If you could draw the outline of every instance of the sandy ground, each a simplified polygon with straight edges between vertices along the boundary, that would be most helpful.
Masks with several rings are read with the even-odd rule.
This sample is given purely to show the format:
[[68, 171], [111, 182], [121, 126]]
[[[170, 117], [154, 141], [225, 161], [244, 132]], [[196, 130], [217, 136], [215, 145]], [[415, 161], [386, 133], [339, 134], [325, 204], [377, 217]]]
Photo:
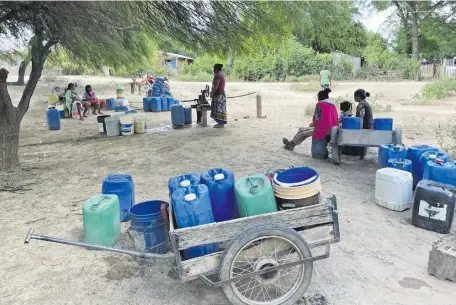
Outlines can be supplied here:
[[[0, 192], [2, 206], [1, 223], [0, 304], [199, 304], [203, 305], [228, 304], [221, 291], [206, 286], [198, 280], [186, 284], [177, 280], [172, 260], [164, 261], [134, 259], [126, 256], [37, 241], [25, 246], [23, 240], [29, 227], [35, 227], [38, 233], [70, 239], [80, 239], [82, 232], [81, 206], [85, 199], [101, 191], [102, 178], [111, 173], [130, 173], [135, 179], [137, 202], [148, 199], [167, 199], [167, 181], [170, 176], [224, 166], [233, 169], [237, 177], [262, 172], [272, 166], [288, 164], [313, 167], [320, 172], [325, 192], [336, 194], [340, 210], [341, 243], [332, 246], [330, 258], [316, 263], [317, 271], [301, 304], [380, 305], [395, 304], [408, 305], [455, 305], [455, 283], [438, 280], [427, 274], [428, 252], [439, 234], [419, 229], [410, 224], [411, 211], [399, 213], [382, 208], [374, 204], [374, 189], [377, 154], [372, 149], [365, 160], [345, 159], [340, 167], [327, 162], [310, 159], [310, 140], [292, 152], [284, 151], [281, 144], [282, 136], [292, 136], [298, 127], [310, 123], [303, 115], [305, 105], [314, 102], [314, 94], [291, 91], [291, 84], [229, 83], [227, 87], [228, 96], [254, 91], [261, 91], [266, 119], [255, 119], [255, 96], [229, 100], [229, 126], [223, 130], [197, 127], [127, 137], [103, 138], [97, 135], [96, 117], [92, 116], [84, 122], [73, 119], [63, 119], [61, 131], [47, 131], [45, 114], [47, 86], [43, 81], [34, 95], [32, 105], [22, 123], [20, 153], [23, 169], [0, 175], [0, 187], [7, 185], [23, 188], [17, 192]], [[454, 112], [450, 100], [446, 105], [428, 106], [403, 106], [421, 90], [423, 83], [399, 82], [395, 83], [338, 83], [332, 96], [352, 94], [355, 89], [362, 88], [381, 96], [381, 101], [393, 104], [393, 112], [374, 115], [394, 117], [395, 123], [404, 126], [404, 141], [406, 145], [421, 143], [437, 144], [434, 129], [439, 120], [444, 120]], [[194, 98], [203, 87], [202, 83], [173, 83], [172, 92], [180, 99]], [[108, 78], [85, 78], [100, 96], [107, 98], [114, 94], [116, 85]], [[170, 123], [170, 113], [148, 114], [148, 128]], [[20, 88], [11, 87], [10, 92], [16, 101], [20, 95]], [[139, 109], [140, 95], [129, 98]], [[129, 81], [117, 79], [120, 84]]]

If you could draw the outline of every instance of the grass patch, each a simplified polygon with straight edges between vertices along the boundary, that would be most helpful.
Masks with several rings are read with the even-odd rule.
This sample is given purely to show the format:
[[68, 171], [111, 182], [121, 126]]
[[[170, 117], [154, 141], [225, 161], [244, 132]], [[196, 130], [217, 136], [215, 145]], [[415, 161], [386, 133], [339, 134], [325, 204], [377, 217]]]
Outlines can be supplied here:
[[301, 83], [293, 84], [291, 88], [296, 91], [303, 92], [319, 92], [321, 88], [320, 89], [320, 84], [318, 80], [312, 80], [306, 83]]
[[427, 84], [423, 87], [423, 91], [422, 98], [427, 101], [444, 99], [448, 97], [455, 96], [456, 94], [456, 79], [452, 79], [446, 78], [438, 81]]

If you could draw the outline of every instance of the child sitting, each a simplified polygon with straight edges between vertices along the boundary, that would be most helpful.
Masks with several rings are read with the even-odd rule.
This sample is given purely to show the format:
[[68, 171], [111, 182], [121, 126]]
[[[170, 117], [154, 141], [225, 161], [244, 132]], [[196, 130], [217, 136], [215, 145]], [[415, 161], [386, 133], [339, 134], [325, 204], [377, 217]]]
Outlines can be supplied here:
[[339, 121], [341, 124], [343, 116], [344, 117], [352, 117], [352, 105], [349, 101], [345, 101], [340, 104], [340, 112], [341, 112]]

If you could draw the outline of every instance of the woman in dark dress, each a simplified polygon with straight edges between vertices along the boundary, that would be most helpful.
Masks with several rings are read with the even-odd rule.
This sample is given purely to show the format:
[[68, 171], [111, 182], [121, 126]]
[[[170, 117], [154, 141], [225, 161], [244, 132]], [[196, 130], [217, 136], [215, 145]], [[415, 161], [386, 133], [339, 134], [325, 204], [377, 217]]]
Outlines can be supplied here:
[[[365, 91], [364, 89], [359, 89], [355, 91], [354, 96], [355, 102], [358, 103], [356, 110], [356, 116], [362, 120], [362, 129], [372, 129], [373, 115], [372, 109], [370, 105], [367, 101], [366, 98], [370, 96], [370, 93]], [[359, 153], [360, 159], [364, 159], [367, 152], [367, 147], [359, 147]]]
[[214, 64], [214, 76], [213, 80], [212, 89], [210, 96], [212, 98], [211, 109], [211, 118], [215, 120], [217, 124], [213, 128], [223, 128], [227, 123], [227, 111], [225, 91], [225, 77], [222, 72], [223, 64]]

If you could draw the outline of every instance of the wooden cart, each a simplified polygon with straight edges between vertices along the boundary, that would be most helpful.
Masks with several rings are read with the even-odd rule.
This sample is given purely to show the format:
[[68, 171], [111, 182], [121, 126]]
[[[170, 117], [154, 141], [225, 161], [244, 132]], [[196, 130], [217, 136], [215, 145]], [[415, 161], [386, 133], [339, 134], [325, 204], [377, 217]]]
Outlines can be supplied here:
[[[331, 131], [330, 148], [331, 146], [331, 157], [334, 164], [339, 165], [341, 162], [341, 153], [343, 146], [368, 147], [377, 147], [381, 145], [390, 143], [397, 144], [402, 144], [402, 130], [400, 126], [391, 131], [383, 130], [355, 129], [343, 129], [338, 126], [334, 126]], [[360, 156], [364, 158], [364, 155]]]
[[[181, 229], [176, 229], [171, 206], [170, 211], [170, 237], [180, 280], [184, 282], [198, 278], [212, 286], [221, 287], [227, 298], [234, 305], [267, 304], [293, 304], [302, 297], [310, 282], [313, 271], [313, 261], [319, 260], [329, 257], [330, 245], [340, 240], [336, 198], [324, 198], [319, 205], [304, 207], [216, 223]], [[192, 259], [184, 260], [182, 250], [211, 243], [219, 243], [221, 251]]]
[[[234, 305], [293, 305], [303, 296], [311, 280], [314, 261], [329, 258], [330, 243], [339, 242], [340, 238], [336, 197], [321, 199], [321, 204], [216, 223], [180, 229], [176, 229], [175, 221], [173, 216], [172, 205], [169, 206], [169, 236], [180, 280], [184, 282], [199, 278], [211, 286], [221, 287], [227, 298]], [[146, 253], [120, 249], [34, 234], [33, 229], [30, 229], [25, 239], [25, 243], [29, 243], [32, 239], [48, 241], [148, 258], [170, 258], [169, 254]], [[187, 249], [217, 242], [220, 251], [199, 257], [185, 260], [182, 252]]]

